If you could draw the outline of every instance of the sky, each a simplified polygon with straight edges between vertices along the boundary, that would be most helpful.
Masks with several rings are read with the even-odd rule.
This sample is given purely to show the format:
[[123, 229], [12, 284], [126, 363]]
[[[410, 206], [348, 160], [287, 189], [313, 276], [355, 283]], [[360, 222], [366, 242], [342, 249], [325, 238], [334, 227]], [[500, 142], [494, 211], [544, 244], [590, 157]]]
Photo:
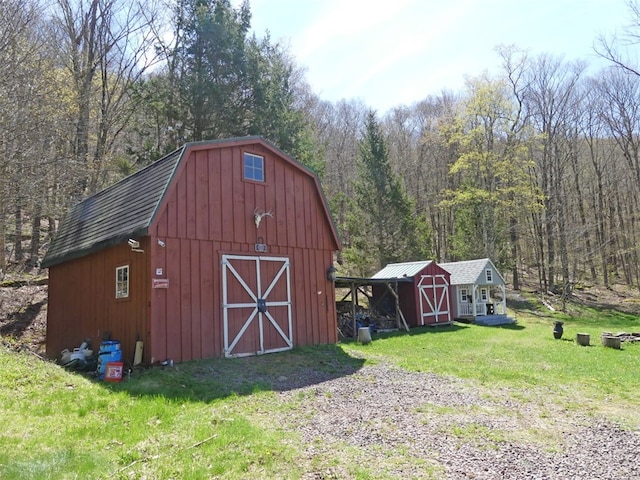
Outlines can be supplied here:
[[603, 64], [594, 53], [593, 46], [599, 35], [611, 35], [629, 23], [629, 11], [625, 0], [250, 0], [253, 30], [260, 38], [268, 29], [272, 40], [287, 44], [297, 64], [306, 70], [306, 77], [314, 92], [324, 100], [332, 101], [359, 99], [382, 114], [396, 106], [413, 104], [431, 95], [439, 95], [444, 90], [459, 92], [464, 90], [465, 78], [478, 76], [484, 73], [495, 74], [500, 70], [500, 58], [494, 48], [499, 45], [514, 45], [535, 55], [546, 53], [563, 57], [566, 61], [586, 60], [594, 69]]

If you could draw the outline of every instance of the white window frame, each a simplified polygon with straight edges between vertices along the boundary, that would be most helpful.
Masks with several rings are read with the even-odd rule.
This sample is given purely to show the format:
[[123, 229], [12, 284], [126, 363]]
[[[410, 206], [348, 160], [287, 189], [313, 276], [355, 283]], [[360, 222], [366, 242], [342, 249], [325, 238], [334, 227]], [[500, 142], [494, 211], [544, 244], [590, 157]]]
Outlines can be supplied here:
[[492, 283], [493, 281], [493, 273], [491, 269], [486, 269], [485, 274], [487, 283]]
[[484, 302], [488, 301], [489, 297], [487, 288], [481, 288], [480, 291], [480, 297], [482, 302]]
[[[262, 156], [247, 152], [243, 152], [243, 178], [247, 180], [259, 182], [265, 182], [265, 170], [264, 157]], [[260, 164], [258, 168], [258, 166], [254, 163], [258, 160]], [[251, 165], [248, 165], [247, 162], [251, 158]]]
[[468, 289], [466, 288], [461, 288], [460, 291], [460, 298], [461, 302], [467, 302], [469, 297], [468, 296]]
[[124, 265], [116, 267], [115, 282], [115, 298], [120, 299], [129, 298], [129, 284], [130, 274], [129, 265]]

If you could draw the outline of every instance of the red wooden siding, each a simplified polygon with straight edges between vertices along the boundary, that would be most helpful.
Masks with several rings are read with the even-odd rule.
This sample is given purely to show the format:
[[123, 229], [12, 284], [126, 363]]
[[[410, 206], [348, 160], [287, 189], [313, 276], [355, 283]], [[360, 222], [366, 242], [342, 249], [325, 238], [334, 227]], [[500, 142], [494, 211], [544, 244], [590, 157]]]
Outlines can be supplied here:
[[[150, 270], [153, 275], [160, 267], [170, 286], [165, 289], [152, 289], [151, 320], [154, 326], [151, 341], [154, 362], [171, 358], [176, 361], [224, 356], [221, 260], [223, 255], [267, 256], [288, 258], [290, 263], [292, 316], [292, 334], [294, 346], [337, 342], [337, 332], [333, 285], [326, 278], [326, 271], [331, 266], [333, 253], [338, 247], [320, 195], [311, 176], [260, 143], [247, 146], [194, 146], [187, 152], [150, 228], [152, 259]], [[265, 182], [243, 180], [243, 151], [264, 156]], [[265, 324], [264, 341], [267, 346], [280, 347], [282, 339], [274, 329]], [[230, 282], [228, 294], [239, 299], [247, 296], [239, 284]], [[257, 229], [254, 222], [255, 210], [272, 213], [273, 217], [265, 216]], [[255, 253], [255, 243], [265, 243], [268, 249], [267, 253]], [[284, 307], [271, 307], [275, 317], [282, 317]], [[282, 284], [278, 283], [273, 295], [281, 296]], [[253, 342], [257, 336], [247, 335], [241, 342]], [[256, 345], [241, 344], [241, 348], [254, 349]], [[231, 328], [241, 328], [236, 318]], [[240, 318], [246, 311], [233, 313]], [[258, 328], [255, 321], [248, 329]]]
[[[450, 275], [436, 263], [431, 262], [412, 278], [412, 282], [398, 282], [398, 292], [400, 307], [406, 320], [408, 325], [414, 327], [422, 325], [421, 312], [421, 301], [423, 301], [419, 289], [419, 282], [422, 276], [435, 276], [444, 275], [448, 284]], [[448, 300], [448, 304], [443, 304], [443, 308], [449, 307], [449, 315], [441, 312], [437, 315], [432, 315], [425, 318], [425, 325], [429, 324], [444, 323], [451, 321], [453, 317], [451, 298], [451, 288], [442, 287], [438, 282], [438, 286], [435, 290], [438, 295], [442, 294], [443, 289], [446, 289], [445, 295]], [[395, 302], [385, 285], [375, 284], [372, 287], [373, 302], [385, 294], [389, 296], [391, 308], [395, 309]], [[428, 306], [425, 302], [425, 312], [433, 310], [426, 310]]]
[[[49, 293], [47, 335], [47, 355], [52, 358], [58, 357], [63, 349], [71, 349], [80, 345], [84, 338], [90, 338], [92, 348], [97, 352], [106, 332], [110, 332], [112, 340], [120, 340], [124, 357], [132, 362], [136, 340], [143, 340], [146, 346], [148, 338], [149, 270], [148, 241], [141, 241], [141, 247], [146, 253], [133, 252], [128, 245], [123, 244], [77, 259], [50, 267], [49, 272]], [[116, 267], [129, 265], [129, 297], [125, 299], [115, 299], [115, 285]]]
[[[179, 361], [201, 358], [219, 357], [224, 355], [221, 268], [221, 258], [223, 254], [257, 255], [252, 251], [239, 244], [207, 241], [184, 241], [167, 237], [165, 249], [157, 248], [157, 264], [162, 264], [165, 257], [167, 266], [165, 274], [169, 281], [169, 289], [154, 289], [152, 307], [153, 336], [151, 342], [155, 362], [170, 358]], [[316, 250], [275, 248], [267, 255], [288, 258], [291, 264], [292, 337], [295, 345], [308, 345], [322, 343], [336, 343], [337, 335], [333, 286], [326, 279], [326, 266], [331, 264], [332, 257], [331, 252]], [[232, 301], [246, 301], [248, 296], [236, 282], [230, 282], [228, 291]], [[184, 282], [184, 262], [190, 258], [192, 267], [196, 263], [199, 269], [191, 269], [189, 282]], [[249, 288], [255, 288], [255, 282], [249, 282]], [[180, 308], [185, 302], [190, 305]]]
[[[420, 316], [421, 314], [421, 302], [424, 303], [425, 312], [430, 311], [435, 312], [434, 309], [438, 307], [438, 304], [443, 294], [442, 304], [438, 314], [426, 317], [424, 320], [425, 324], [449, 323], [453, 318], [451, 298], [450, 274], [433, 261], [414, 277], [416, 319], [418, 317], [418, 324], [421, 324]], [[433, 289], [426, 292], [433, 304], [431, 308], [426, 300], [422, 298], [419, 289], [420, 280], [422, 276], [432, 277], [426, 280], [425, 285], [432, 285]], [[448, 313], [442, 311], [447, 309]]]
[[[133, 360], [135, 342], [140, 339], [144, 342], [144, 362], [153, 363], [171, 359], [178, 361], [224, 356], [223, 258], [227, 256], [268, 257], [276, 260], [264, 264], [260, 279], [263, 284], [277, 273], [278, 259], [288, 259], [291, 309], [291, 326], [285, 299], [287, 282], [280, 279], [268, 294], [270, 301], [286, 305], [270, 305], [262, 324], [262, 345], [256, 345], [258, 323], [248, 326], [249, 335], [238, 340], [241, 351], [276, 350], [292, 345], [305, 345], [337, 342], [337, 331], [333, 284], [325, 278], [339, 244], [316, 178], [260, 139], [240, 139], [226, 142], [193, 144], [188, 146], [143, 238], [137, 238], [144, 253], [133, 252], [127, 242], [49, 267], [49, 301], [47, 347], [49, 357], [58, 357], [62, 349], [76, 347], [87, 337], [92, 338], [92, 347], [97, 350], [106, 332], [121, 343], [125, 360]], [[265, 182], [244, 181], [243, 155], [245, 151], [264, 157]], [[115, 268], [123, 265], [130, 266], [130, 295], [128, 299], [115, 299]], [[242, 284], [231, 281], [227, 294], [232, 301], [246, 299]], [[228, 333], [232, 336], [242, 328], [242, 311], [232, 312]], [[258, 277], [253, 278], [249, 262], [240, 268], [250, 288], [256, 288]], [[253, 218], [256, 211], [269, 212], [257, 229]], [[267, 244], [267, 252], [256, 252], [256, 243]]]

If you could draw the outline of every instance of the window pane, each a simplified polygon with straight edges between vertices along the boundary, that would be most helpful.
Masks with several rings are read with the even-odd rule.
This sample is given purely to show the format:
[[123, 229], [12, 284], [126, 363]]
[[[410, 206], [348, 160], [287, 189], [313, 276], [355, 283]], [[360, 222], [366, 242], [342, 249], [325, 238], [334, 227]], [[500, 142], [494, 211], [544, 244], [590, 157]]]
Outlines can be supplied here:
[[244, 153], [244, 175], [245, 179], [253, 180], [258, 181], [264, 181], [264, 161], [263, 157], [256, 155], [248, 153]]
[[115, 294], [116, 298], [127, 298], [129, 295], [129, 266], [116, 267], [116, 277]]

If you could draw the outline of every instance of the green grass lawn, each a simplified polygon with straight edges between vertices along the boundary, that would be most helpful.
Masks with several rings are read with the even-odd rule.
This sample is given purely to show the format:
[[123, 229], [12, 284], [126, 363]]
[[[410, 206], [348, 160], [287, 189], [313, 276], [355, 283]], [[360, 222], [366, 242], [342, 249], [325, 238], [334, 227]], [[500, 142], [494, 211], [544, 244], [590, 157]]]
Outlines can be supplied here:
[[[251, 358], [189, 362], [165, 369], [153, 368], [135, 372], [131, 378], [119, 384], [97, 382], [26, 353], [12, 353], [0, 346], [0, 479], [119, 479], [300, 478], [304, 476], [303, 445], [273, 421], [273, 412], [285, 413], [295, 406], [281, 401], [268, 380], [293, 375], [302, 368], [313, 368], [333, 377], [354, 373], [366, 362], [390, 362], [406, 369], [460, 377], [484, 387], [498, 386], [501, 395], [511, 395], [523, 401], [552, 402], [567, 409], [591, 415], [601, 415], [627, 428], [640, 428], [640, 345], [624, 343], [621, 350], [603, 348], [600, 342], [601, 332], [640, 331], [639, 318], [612, 311], [581, 310], [578, 317], [523, 310], [514, 313], [519, 323], [503, 327], [482, 327], [465, 324], [375, 335], [372, 344], [345, 343], [340, 345], [296, 349], [290, 352]], [[581, 348], [574, 341], [576, 332], [591, 333], [591, 346]], [[552, 334], [554, 320], [564, 320], [564, 337], [557, 341]], [[377, 478], [364, 472], [357, 478]]]

